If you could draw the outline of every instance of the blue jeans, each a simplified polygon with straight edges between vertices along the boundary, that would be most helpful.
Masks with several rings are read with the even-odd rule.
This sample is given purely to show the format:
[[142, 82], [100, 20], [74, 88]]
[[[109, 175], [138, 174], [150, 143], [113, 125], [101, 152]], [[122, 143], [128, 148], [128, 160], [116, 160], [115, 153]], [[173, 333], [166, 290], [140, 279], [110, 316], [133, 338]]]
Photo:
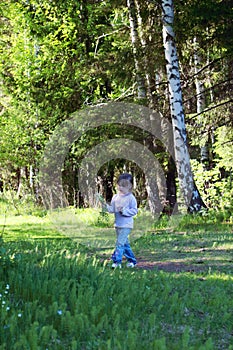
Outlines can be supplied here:
[[116, 247], [112, 255], [112, 259], [114, 263], [121, 263], [122, 261], [123, 255], [125, 256], [128, 261], [133, 263], [136, 264], [136, 259], [132, 250], [129, 243], [128, 237], [131, 231], [131, 229], [129, 228], [116, 228], [117, 239], [116, 243]]

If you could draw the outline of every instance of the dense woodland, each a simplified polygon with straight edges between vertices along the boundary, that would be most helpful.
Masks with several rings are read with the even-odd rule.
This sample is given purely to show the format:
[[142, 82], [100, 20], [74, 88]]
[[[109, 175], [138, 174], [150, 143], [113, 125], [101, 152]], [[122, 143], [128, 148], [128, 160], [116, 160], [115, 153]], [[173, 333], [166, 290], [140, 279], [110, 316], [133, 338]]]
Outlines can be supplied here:
[[[57, 126], [74, 112], [89, 107], [114, 101], [140, 104], [153, 109], [171, 121], [168, 81], [163, 39], [163, 1], [126, 0], [122, 1], [83, 0], [79, 1], [65, 0], [2, 0], [0, 6], [0, 95], [0, 126], [1, 130], [0, 149], [0, 175], [2, 195], [10, 192], [21, 198], [30, 197], [39, 203], [41, 199], [38, 181], [38, 170], [45, 146]], [[232, 0], [175, 0], [174, 5], [174, 25], [184, 112], [189, 152], [195, 183], [206, 206], [217, 210], [232, 209], [233, 186], [232, 181], [233, 122], [232, 113], [233, 63]], [[70, 205], [80, 206], [84, 204], [79, 190], [77, 178], [79, 166], [86, 152], [101, 142], [118, 137], [124, 137], [147, 146], [159, 161], [166, 176], [166, 187], [165, 211], [169, 212], [175, 204], [179, 187], [176, 165], [162, 145], [148, 133], [116, 124], [112, 124], [94, 128], [83, 134], [72, 146], [64, 164], [63, 177]], [[123, 154], [121, 159], [110, 160], [99, 169], [100, 189], [108, 201], [113, 193], [115, 177], [122, 171], [130, 171], [134, 176], [136, 184], [135, 192], [141, 206], [147, 201], [147, 191], [143, 172], [134, 162], [125, 160]]]

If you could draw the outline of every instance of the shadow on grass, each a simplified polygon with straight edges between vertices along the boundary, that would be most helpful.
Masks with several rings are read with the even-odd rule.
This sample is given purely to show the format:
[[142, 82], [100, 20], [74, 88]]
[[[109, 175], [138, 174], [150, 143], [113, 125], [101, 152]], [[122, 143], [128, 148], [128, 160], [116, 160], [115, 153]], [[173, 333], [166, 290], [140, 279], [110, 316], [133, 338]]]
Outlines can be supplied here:
[[211, 269], [225, 273], [232, 274], [233, 270], [233, 235], [230, 233], [221, 232], [209, 233], [201, 232], [203, 233], [180, 233], [176, 234], [172, 233], [165, 233], [161, 234], [149, 233], [138, 239], [135, 243], [135, 252], [139, 257], [140, 265], [145, 268], [159, 268], [168, 271], [173, 271], [177, 272], [186, 271], [207, 271]]
[[[138, 266], [147, 269], [157, 268], [172, 272], [189, 271], [207, 271], [211, 270], [223, 272], [231, 275], [233, 270], [233, 236], [231, 232], [232, 225], [227, 225], [217, 226], [222, 229], [217, 233], [215, 225], [211, 224], [197, 224], [193, 223], [186, 225], [184, 232], [173, 232], [172, 229], [159, 229], [148, 232], [143, 235], [143, 231], [137, 230], [133, 230], [130, 238], [132, 246], [138, 260]], [[66, 240], [65, 246], [70, 240], [79, 249], [85, 251], [91, 256], [95, 255], [102, 261], [108, 256], [110, 257], [115, 245], [115, 235], [114, 228], [85, 227], [84, 229], [78, 229], [77, 233], [75, 229], [67, 234], [67, 226], [63, 233], [48, 222], [41, 220], [38, 222], [14, 222], [14, 220], [6, 226], [1, 225], [0, 229], [3, 233], [3, 239], [6, 241], [29, 241], [34, 240], [61, 241]]]

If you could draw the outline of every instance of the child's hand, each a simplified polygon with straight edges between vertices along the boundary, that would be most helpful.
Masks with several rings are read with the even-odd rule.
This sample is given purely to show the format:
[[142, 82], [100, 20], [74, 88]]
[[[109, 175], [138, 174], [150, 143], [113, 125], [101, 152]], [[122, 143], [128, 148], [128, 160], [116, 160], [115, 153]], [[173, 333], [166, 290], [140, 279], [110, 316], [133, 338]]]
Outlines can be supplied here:
[[106, 203], [102, 195], [98, 193], [96, 193], [96, 196], [97, 200], [101, 202], [101, 204], [106, 204]]
[[122, 214], [123, 208], [124, 207], [118, 207], [117, 210], [120, 214]]
[[97, 200], [101, 203], [102, 209], [102, 211], [105, 211], [103, 212], [107, 211], [107, 204], [103, 197], [98, 192], [96, 195]]
[[127, 210], [125, 207], [121, 207], [119, 211], [121, 215], [125, 216], [124, 215], [126, 214], [126, 210]]

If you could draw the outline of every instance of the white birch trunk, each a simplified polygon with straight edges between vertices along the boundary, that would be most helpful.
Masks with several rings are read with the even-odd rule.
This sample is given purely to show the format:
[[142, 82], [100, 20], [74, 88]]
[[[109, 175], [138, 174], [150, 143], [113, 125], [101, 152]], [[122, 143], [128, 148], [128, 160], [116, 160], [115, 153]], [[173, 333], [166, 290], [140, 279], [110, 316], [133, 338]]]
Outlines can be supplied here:
[[152, 91], [151, 89], [152, 83], [151, 75], [149, 71], [149, 67], [150, 65], [149, 60], [146, 53], [146, 46], [147, 44], [144, 36], [143, 29], [143, 23], [141, 15], [141, 9], [140, 4], [138, 0], [135, 0], [135, 4], [137, 12], [136, 11], [138, 27], [138, 32], [140, 40], [143, 53], [143, 62], [145, 78], [146, 88], [146, 92], [148, 99], [150, 108], [154, 108], [154, 101]]
[[22, 182], [22, 178], [24, 175], [24, 170], [23, 168], [19, 168], [18, 179], [18, 184], [17, 189], [16, 198], [19, 198], [21, 193], [22, 185], [23, 185]]
[[166, 67], [168, 81], [169, 91], [170, 107], [172, 120], [174, 140], [174, 149], [175, 157], [180, 189], [186, 207], [192, 212], [200, 210], [203, 205], [200, 195], [194, 183], [191, 167], [189, 153], [187, 147], [187, 137], [184, 114], [183, 107], [181, 86], [180, 79], [178, 57], [175, 42], [175, 35], [173, 29], [174, 14], [173, 7], [173, 0], [162, 0], [163, 22], [163, 42], [165, 51]]
[[205, 108], [206, 107], [205, 104], [204, 87], [202, 81], [199, 79], [198, 74], [201, 67], [201, 58], [198, 52], [199, 51], [199, 47], [198, 42], [196, 36], [193, 40], [194, 44], [194, 66], [195, 78], [195, 82], [197, 98], [197, 113], [201, 113]]
[[138, 93], [138, 98], [141, 99], [146, 99], [146, 91], [144, 78], [140, 63], [138, 50], [140, 42], [137, 27], [138, 29], [138, 26], [136, 14], [136, 9], [135, 5], [134, 0], [127, 0], [127, 4], [129, 16], [130, 27], [131, 39], [134, 57], [134, 61], [136, 74], [137, 87]]

